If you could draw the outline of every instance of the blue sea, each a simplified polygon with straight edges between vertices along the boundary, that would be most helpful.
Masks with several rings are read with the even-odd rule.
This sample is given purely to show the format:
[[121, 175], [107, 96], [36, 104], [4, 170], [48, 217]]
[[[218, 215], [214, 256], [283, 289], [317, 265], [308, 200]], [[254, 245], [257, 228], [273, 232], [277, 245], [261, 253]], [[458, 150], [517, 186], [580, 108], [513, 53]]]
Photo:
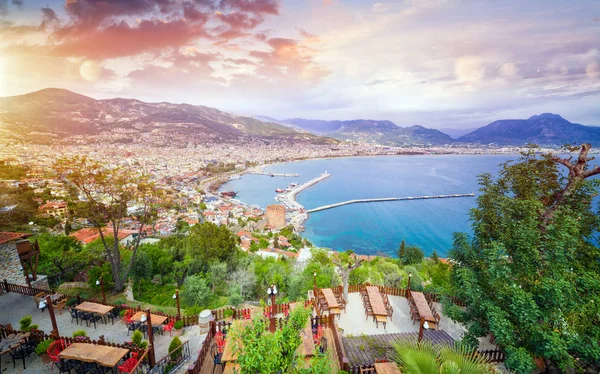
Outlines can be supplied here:
[[[500, 164], [518, 157], [481, 155], [473, 156], [445, 155], [441, 156], [383, 156], [309, 160], [268, 166], [263, 170], [278, 173], [298, 173], [299, 177], [274, 177], [254, 175], [245, 175], [240, 179], [228, 182], [222, 189], [238, 191], [238, 200], [263, 207], [275, 203], [276, 188], [284, 188], [291, 182], [303, 183], [327, 171], [332, 176], [297, 195], [297, 200], [307, 209], [354, 199], [469, 193], [479, 195], [478, 176], [486, 171], [496, 175]], [[453, 232], [470, 232], [469, 210], [476, 206], [476, 197], [367, 203], [349, 205], [310, 214], [302, 235], [318, 246], [342, 251], [349, 249], [361, 254], [394, 254], [403, 238], [407, 244], [421, 247], [427, 256], [435, 249], [441, 257], [446, 256], [452, 245]]]

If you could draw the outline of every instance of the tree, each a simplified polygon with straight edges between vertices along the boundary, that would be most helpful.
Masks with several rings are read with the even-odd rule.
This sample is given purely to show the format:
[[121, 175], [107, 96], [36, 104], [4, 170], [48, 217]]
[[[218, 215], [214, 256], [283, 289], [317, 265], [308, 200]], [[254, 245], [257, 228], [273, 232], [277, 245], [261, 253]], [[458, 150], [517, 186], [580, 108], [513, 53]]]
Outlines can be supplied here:
[[[77, 188], [84, 199], [74, 202], [71, 206], [75, 216], [84, 217], [98, 230], [105, 250], [105, 255], [111, 266], [115, 289], [121, 292], [124, 288], [125, 282], [134, 263], [144, 227], [153, 223], [157, 217], [157, 208], [156, 203], [159, 192], [151, 181], [149, 176], [121, 166], [109, 167], [99, 162], [83, 157], [76, 156], [68, 158], [59, 159], [55, 165], [55, 169], [60, 178]], [[132, 255], [128, 264], [122, 264], [119, 249], [119, 233], [124, 220], [132, 217], [137, 227], [137, 238], [133, 244]], [[113, 237], [109, 241], [103, 230], [107, 226]], [[128, 207], [133, 207], [134, 212], [130, 213]]]
[[227, 263], [214, 262], [210, 266], [209, 273], [211, 285], [213, 293], [218, 289], [216, 288], [221, 288], [224, 284], [228, 274], [227, 270], [228, 268]]
[[210, 289], [206, 281], [202, 276], [198, 275], [188, 277], [185, 281], [183, 290], [181, 293], [181, 298], [186, 306], [196, 306], [194, 305], [202, 306], [205, 304], [211, 294]]
[[76, 272], [84, 269], [91, 264], [100, 259], [91, 252], [84, 252], [81, 245], [75, 238], [62, 235], [52, 235], [45, 233], [37, 237], [40, 248], [40, 270], [48, 273], [45, 274], [54, 274], [58, 273], [59, 277], [64, 280]]
[[[450, 256], [455, 262], [452, 268], [452, 281], [455, 295], [467, 305], [462, 309], [446, 302], [444, 312], [469, 328], [463, 340], [476, 344], [476, 338], [492, 333], [498, 345], [507, 352], [506, 366], [516, 372], [529, 372], [534, 368], [533, 357], [542, 357], [549, 368], [556, 367], [562, 372], [599, 362], [600, 353], [600, 249], [593, 244], [595, 234], [600, 228], [600, 220], [593, 210], [593, 200], [599, 182], [588, 177], [600, 173], [600, 167], [590, 169], [587, 164], [591, 159], [586, 157], [591, 145], [585, 144], [581, 147], [576, 163], [551, 155], [536, 156], [534, 147], [524, 152], [518, 162], [505, 163], [495, 181], [488, 173], [480, 176], [482, 193], [471, 213], [473, 232], [472, 240], [464, 234], [456, 234]], [[569, 173], [565, 176], [560, 172], [559, 165], [566, 166]]]
[[348, 288], [350, 272], [355, 269], [361, 266], [364, 260], [357, 258], [359, 257], [350, 250], [338, 254], [332, 258], [332, 261], [339, 271], [343, 286], [343, 295], [345, 300], [348, 300]]
[[405, 240], [403, 238], [399, 247], [397, 254], [398, 259], [402, 260], [405, 256], [406, 246]]
[[435, 249], [432, 253], [431, 258], [436, 264], [439, 260], [439, 255], [438, 255], [436, 250]]
[[484, 356], [475, 355], [463, 346], [456, 346], [434, 345], [427, 341], [423, 341], [419, 343], [403, 341], [399, 341], [393, 345], [394, 350], [392, 355], [402, 373], [411, 374], [452, 374], [456, 373], [467, 374], [495, 373], [498, 372], [493, 364], [488, 363]]
[[204, 223], [196, 225], [190, 230], [185, 242], [185, 246], [189, 254], [194, 258], [199, 260], [204, 271], [208, 270], [208, 266], [212, 261], [225, 262], [230, 262], [237, 250], [237, 237], [230, 232], [224, 225], [218, 226], [210, 222], [204, 222]]
[[424, 254], [422, 250], [418, 247], [414, 246], [409, 246], [404, 249], [406, 250], [405, 251], [404, 256], [400, 259], [402, 263], [402, 264], [407, 265], [417, 264], [422, 262], [424, 258]]
[[151, 279], [153, 266], [152, 261], [145, 251], [140, 251], [131, 269], [130, 274], [134, 280], [135, 283], [138, 283], [138, 298], [141, 291], [141, 281], [144, 279]]

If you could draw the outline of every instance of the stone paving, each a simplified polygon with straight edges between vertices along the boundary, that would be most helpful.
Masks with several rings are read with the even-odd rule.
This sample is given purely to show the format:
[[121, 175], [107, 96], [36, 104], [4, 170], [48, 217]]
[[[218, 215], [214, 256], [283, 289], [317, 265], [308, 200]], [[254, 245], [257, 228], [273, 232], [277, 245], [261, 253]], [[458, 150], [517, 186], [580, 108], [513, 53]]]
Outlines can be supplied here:
[[[43, 312], [37, 308], [33, 297], [12, 293], [0, 294], [0, 324], [4, 325], [10, 323], [17, 330], [19, 326], [19, 320], [26, 315], [32, 315], [33, 324], [37, 324], [41, 330], [49, 334], [52, 328], [48, 310]], [[98, 321], [96, 330], [92, 324], [89, 328], [83, 323], [78, 325], [75, 321], [71, 322], [70, 312], [65, 308], [61, 314], [55, 313], [59, 330], [60, 336], [71, 336], [74, 331], [83, 329], [92, 340], [98, 340], [100, 335], [104, 335], [106, 341], [121, 343], [132, 340], [127, 333], [127, 326], [116, 318], [113, 326], [110, 319], [107, 325]], [[8, 353], [0, 357], [2, 373], [50, 373], [50, 363], [43, 363], [34, 352], [26, 361], [26, 370], [22, 370], [22, 361], [17, 363], [17, 367], [13, 369], [12, 359]], [[199, 326], [186, 327], [180, 338], [182, 342], [189, 341], [192, 359], [194, 360], [206, 335], [200, 335]], [[167, 332], [165, 335], [155, 334], [155, 355], [157, 361], [167, 355], [171, 338]], [[185, 365], [189, 365], [189, 360]]]
[[[381, 323], [378, 328], [372, 318], [367, 319], [361, 298], [359, 293], [348, 293], [348, 300], [345, 313], [342, 311], [339, 319], [336, 320], [338, 326], [342, 329], [345, 336], [354, 335], [366, 335], [389, 334], [413, 332], [419, 332], [419, 321], [413, 322], [410, 315], [410, 308], [406, 298], [398, 296], [388, 296], [393, 309], [392, 319], [388, 318], [387, 324], [385, 330]], [[441, 317], [438, 329], [443, 330], [455, 340], [460, 340], [462, 335], [467, 330], [461, 325], [454, 322], [442, 314], [442, 305], [438, 303], [433, 303]], [[479, 349], [494, 349], [495, 345], [491, 344], [487, 338], [481, 338]]]

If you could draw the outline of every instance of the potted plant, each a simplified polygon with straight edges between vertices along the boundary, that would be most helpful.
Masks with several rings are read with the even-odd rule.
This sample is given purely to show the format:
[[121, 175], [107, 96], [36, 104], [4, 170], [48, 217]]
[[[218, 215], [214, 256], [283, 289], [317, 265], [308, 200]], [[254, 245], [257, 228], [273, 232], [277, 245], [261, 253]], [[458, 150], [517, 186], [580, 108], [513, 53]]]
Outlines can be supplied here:
[[228, 309], [223, 312], [224, 320], [227, 322], [231, 322], [233, 321], [233, 317], [234, 311], [233, 309]]
[[35, 353], [39, 356], [44, 363], [49, 363], [51, 360], [47, 353], [47, 350], [51, 344], [54, 340], [48, 339], [42, 341], [37, 345], [35, 349]]
[[38, 329], [38, 325], [36, 324], [32, 324], [32, 317], [28, 315], [24, 317], [19, 321], [20, 325], [20, 331], [26, 332], [33, 331]]
[[177, 364], [181, 358], [182, 354], [182, 348], [181, 350], [182, 343], [178, 336], [174, 336], [169, 346], [168, 350], [170, 355], [170, 359], [173, 363]]
[[78, 341], [86, 341], [87, 339], [87, 334], [85, 330], [75, 330], [77, 331], [73, 332], [72, 337], [76, 339]]
[[175, 332], [173, 332], [175, 336], [181, 336], [183, 333], [184, 324], [182, 320], [177, 320], [174, 324], [173, 331]]

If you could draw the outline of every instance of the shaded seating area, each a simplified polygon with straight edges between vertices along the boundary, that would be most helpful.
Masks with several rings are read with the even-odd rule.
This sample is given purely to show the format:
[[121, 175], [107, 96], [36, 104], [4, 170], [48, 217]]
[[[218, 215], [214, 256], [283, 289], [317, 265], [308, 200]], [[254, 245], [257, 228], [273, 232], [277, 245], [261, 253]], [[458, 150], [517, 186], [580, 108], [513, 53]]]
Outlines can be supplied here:
[[86, 343], [72, 343], [58, 353], [58, 365], [62, 372], [89, 373], [96, 373], [100, 374], [112, 372], [116, 372], [120, 366], [126, 365], [132, 369], [137, 363], [137, 352], [129, 356], [129, 350], [122, 348], [97, 345]]
[[[95, 328], [97, 328], [96, 322], [101, 321], [106, 324], [108, 323], [108, 319], [107, 315], [112, 312], [115, 307], [91, 302], [83, 302], [75, 307], [75, 310], [79, 312], [78, 315], [78, 320], [85, 321], [88, 328], [92, 322]], [[71, 311], [72, 315], [73, 318], [73, 314]]]

